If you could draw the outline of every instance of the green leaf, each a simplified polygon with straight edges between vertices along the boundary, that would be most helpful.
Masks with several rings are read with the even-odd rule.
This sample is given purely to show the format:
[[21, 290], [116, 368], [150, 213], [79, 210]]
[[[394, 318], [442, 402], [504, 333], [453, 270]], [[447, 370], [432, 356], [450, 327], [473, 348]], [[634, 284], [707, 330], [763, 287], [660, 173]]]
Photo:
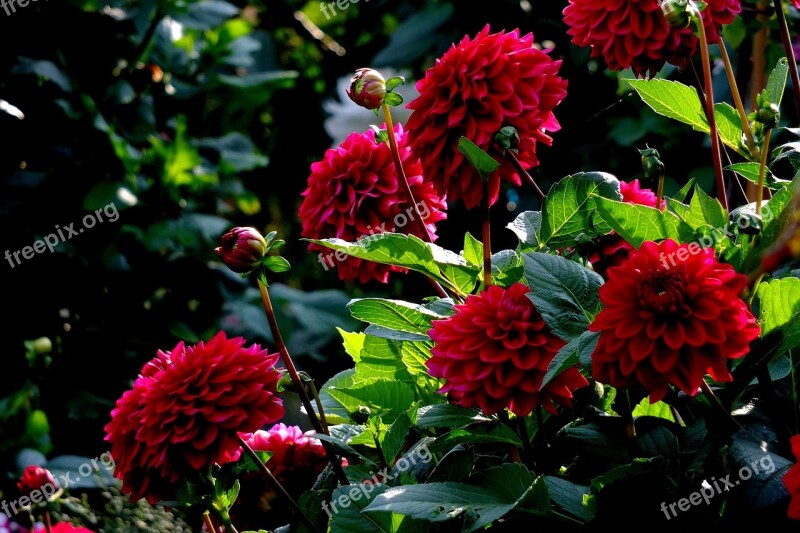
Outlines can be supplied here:
[[364, 299], [354, 299], [347, 305], [353, 317], [368, 323], [406, 332], [424, 334], [431, 328], [431, 321], [447, 317], [441, 316], [420, 305], [398, 300], [391, 300], [375, 298], [368, 298]]
[[338, 238], [326, 239], [303, 239], [354, 257], [379, 263], [397, 266], [420, 272], [453, 289], [461, 295], [466, 295], [464, 288], [470, 278], [477, 278], [478, 269], [466, 263], [463, 257], [430, 243], [426, 243], [415, 236], [385, 232], [352, 243]]
[[583, 334], [600, 307], [598, 291], [603, 282], [602, 278], [596, 273], [564, 257], [536, 252], [530, 252], [523, 255], [524, 267], [524, 276], [531, 291], [528, 295], [542, 316], [549, 328], [557, 335], [568, 342], [574, 338]]
[[288, 260], [287, 260], [281, 256], [269, 256], [262, 259], [262, 264], [268, 269], [273, 272], [278, 273], [285, 272], [291, 269], [291, 266]]
[[528, 513], [542, 515], [548, 513], [550, 509], [548, 492], [546, 483], [543, 477], [538, 477], [525, 466], [518, 463], [507, 463], [502, 465], [488, 469], [476, 476], [475, 481], [477, 485], [488, 490], [505, 500], [518, 502], [514, 508]]
[[600, 197], [621, 200], [618, 179], [609, 174], [598, 172], [575, 174], [564, 178], [552, 186], [545, 200], [541, 217], [541, 228], [539, 234], [539, 247], [546, 246], [557, 248], [574, 245], [574, 238], [581, 234], [592, 236], [607, 233], [610, 229], [604, 224], [596, 225], [595, 198]]
[[[694, 130], [709, 134], [710, 130], [702, 104], [695, 89], [679, 82], [660, 79], [644, 80], [628, 79], [626, 80], [646, 104], [657, 113], [661, 115], [691, 126]], [[715, 106], [715, 119], [719, 126], [720, 136], [724, 144], [743, 155], [747, 156], [741, 145], [741, 123], [737, 112], [727, 104], [722, 103]]]
[[445, 427], [454, 428], [463, 426], [478, 422], [489, 422], [493, 420], [485, 416], [478, 409], [468, 409], [449, 404], [440, 404], [438, 405], [430, 405], [421, 407], [418, 411], [416, 425], [421, 428], [438, 427]]
[[689, 193], [692, 189], [695, 183], [695, 178], [690, 178], [688, 182], [672, 197], [675, 201], [680, 202], [684, 202], [685, 198], [687, 197]]
[[549, 496], [552, 503], [559, 507], [568, 514], [584, 523], [591, 521], [594, 517], [594, 512], [583, 504], [586, 495], [588, 495], [588, 487], [576, 484], [561, 478], [547, 475], [544, 478], [547, 485]]
[[399, 106], [403, 104], [404, 100], [401, 94], [392, 92], [385, 95], [384, 99], [384, 103], [389, 106]]
[[568, 368], [575, 367], [578, 363], [582, 364], [584, 368], [591, 369], [591, 355], [594, 350], [599, 339], [599, 332], [585, 331], [582, 334], [572, 339], [567, 345], [563, 346], [550, 362], [540, 388], [543, 387]]
[[694, 217], [702, 218], [707, 224], [715, 228], [722, 228], [727, 227], [728, 219], [724, 209], [718, 200], [712, 198], [708, 195], [698, 186], [696, 186], [690, 204], [690, 211]]
[[785, 336], [780, 351], [786, 351], [800, 346], [800, 327], [798, 327], [798, 315], [800, 315], [800, 278], [787, 277], [760, 283], [755, 291], [758, 299], [758, 306], [757, 313], [762, 337], [777, 329], [782, 329]]
[[349, 386], [330, 386], [328, 381], [324, 388], [329, 395], [343, 406], [350, 408], [350, 412], [357, 412], [360, 406], [368, 407], [374, 416], [380, 415], [387, 423], [391, 423], [407, 409], [414, 401], [414, 392], [408, 384], [385, 378], [375, 378], [357, 382]]
[[743, 131], [740, 117], [736, 109], [725, 102], [721, 102], [714, 105], [715, 115], [715, 121], [720, 138], [724, 144], [739, 152], [743, 156], [747, 156], [742, 139]]
[[479, 241], [468, 232], [466, 231], [464, 241], [463, 257], [469, 264], [481, 267], [482, 269], [483, 259], [483, 244]]
[[395, 76], [386, 80], [385, 87], [386, 91], [389, 92], [393, 91], [397, 87], [401, 86], [405, 84], [405, 79], [401, 76]]
[[643, 205], [636, 205], [613, 201], [603, 198], [597, 198], [596, 207], [599, 214], [621, 237], [635, 248], [639, 248], [643, 242], [672, 238], [679, 241], [693, 233], [692, 228], [673, 213], [668, 211], [661, 211], [655, 208]]
[[434, 403], [442, 397], [437, 393], [440, 382], [429, 374], [425, 363], [431, 356], [430, 350], [433, 344], [426, 335], [423, 341], [408, 341], [355, 333], [343, 333], [345, 349], [356, 363], [355, 373], [352, 377], [353, 383], [379, 378], [388, 379], [402, 382], [415, 389], [417, 397], [429, 403]]
[[[501, 492], [494, 492], [488, 488], [479, 487], [463, 483], [444, 482], [402, 486], [391, 488], [381, 494], [366, 508], [366, 512], [381, 511], [390, 511], [414, 518], [436, 522], [440, 522], [460, 518], [465, 520], [463, 532], [467, 533], [481, 529], [509, 512], [533, 490], [538, 490], [536, 482], [525, 488], [525, 492], [518, 494], [510, 488], [518, 488], [526, 483], [515, 482]], [[521, 464], [513, 469], [518, 474], [519, 467], [524, 468]], [[493, 488], [497, 488], [497, 482], [488, 485]], [[492, 476], [507, 474], [505, 470]]]
[[522, 260], [514, 250], [503, 250], [496, 253], [491, 256], [491, 263], [492, 275], [494, 283], [503, 287], [507, 287], [517, 282], [522, 278], [523, 272], [523, 264]]
[[787, 83], [789, 67], [787, 58], [782, 57], [777, 62], [768, 79], [765, 91], [769, 102], [780, 106], [785, 88]]
[[326, 507], [322, 508], [333, 516], [330, 525], [330, 533], [374, 532], [379, 533], [398, 533], [403, 517], [390, 512], [372, 513], [364, 513], [365, 508], [373, 502], [377, 496], [389, 490], [388, 485], [378, 484], [354, 484], [338, 487], [331, 496], [330, 511]]
[[519, 214], [514, 221], [508, 224], [506, 228], [514, 232], [520, 241], [520, 247], [523, 252], [539, 249], [539, 237], [542, 221], [542, 213], [538, 211], [527, 211]]
[[462, 136], [459, 141], [458, 145], [458, 149], [466, 158], [473, 167], [479, 174], [484, 181], [488, 180], [488, 176], [500, 166], [500, 163], [470, 140]]
[[675, 420], [669, 405], [662, 401], [659, 401], [654, 404], [651, 404], [648, 397], [644, 397], [636, 406], [633, 410], [632, 415], [634, 418], [642, 416], [647, 416], [659, 418], [675, 422]]
[[466, 446], [475, 444], [498, 443], [511, 444], [515, 446], [522, 446], [522, 443], [517, 434], [507, 426], [503, 424], [496, 423], [492, 424], [479, 424], [466, 428], [460, 428], [454, 429], [435, 439], [429, 446], [432, 453], [446, 452], [458, 445]]
[[[724, 167], [728, 170], [732, 170], [740, 175], [749, 181], [758, 184], [760, 163], [756, 162], [743, 162], [741, 163], [737, 163]], [[791, 181], [776, 178], [769, 169], [765, 169], [765, 176], [764, 183], [765, 187], [775, 190], [785, 186]]]
[[407, 435], [412, 426], [411, 421], [407, 413], [402, 413], [395, 421], [384, 435], [381, 441], [381, 448], [386, 464], [392, 465], [398, 454], [403, 451]]

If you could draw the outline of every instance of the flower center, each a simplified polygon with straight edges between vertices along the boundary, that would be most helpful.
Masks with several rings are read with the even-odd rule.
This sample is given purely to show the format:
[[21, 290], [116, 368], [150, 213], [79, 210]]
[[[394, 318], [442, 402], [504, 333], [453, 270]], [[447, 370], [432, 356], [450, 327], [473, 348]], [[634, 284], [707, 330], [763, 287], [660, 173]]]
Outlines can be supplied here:
[[666, 271], [660, 271], [654, 273], [640, 285], [638, 294], [641, 307], [659, 315], [686, 316], [690, 313], [690, 308], [687, 304], [687, 296], [684, 282], [677, 273]]

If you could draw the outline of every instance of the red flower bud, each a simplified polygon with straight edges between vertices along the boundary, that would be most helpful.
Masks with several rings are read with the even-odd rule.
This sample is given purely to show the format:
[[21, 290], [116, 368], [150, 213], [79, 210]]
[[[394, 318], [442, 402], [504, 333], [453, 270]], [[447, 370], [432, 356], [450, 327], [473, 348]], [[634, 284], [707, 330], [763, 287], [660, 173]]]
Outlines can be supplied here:
[[216, 248], [215, 251], [229, 268], [236, 273], [247, 273], [258, 267], [267, 250], [267, 245], [263, 236], [255, 229], [251, 227], [236, 227], [221, 237], [221, 246]]
[[387, 93], [386, 88], [386, 81], [380, 73], [375, 70], [366, 68], [362, 68], [357, 70], [351, 81], [351, 85], [347, 92], [348, 95], [353, 102], [367, 109], [378, 109], [383, 103]]
[[43, 486], [50, 485], [54, 493], [60, 487], [49, 470], [40, 466], [31, 465], [25, 468], [21, 477], [17, 484], [21, 493], [28, 495], [35, 490], [41, 490]]

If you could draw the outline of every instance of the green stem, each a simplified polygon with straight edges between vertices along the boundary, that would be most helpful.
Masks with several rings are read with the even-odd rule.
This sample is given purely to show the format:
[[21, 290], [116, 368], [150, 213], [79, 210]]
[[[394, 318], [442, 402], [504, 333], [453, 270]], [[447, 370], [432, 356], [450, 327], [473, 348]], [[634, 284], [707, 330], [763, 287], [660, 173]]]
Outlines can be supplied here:
[[255, 463], [262, 474], [269, 479], [296, 513], [310, 528], [313, 532], [320, 533], [318, 529], [310, 519], [300, 508], [297, 503], [256, 453], [244, 440], [240, 435], [239, 442], [245, 452]]
[[490, 204], [488, 180], [483, 183], [483, 197], [481, 201], [482, 228], [483, 250], [484, 280], [484, 288], [488, 289], [492, 284], [491, 253], [490, 210]]
[[717, 396], [713, 392], [705, 380], [703, 380], [701, 384], [701, 389], [712, 405], [714, 405], [723, 415], [725, 419], [731, 421], [736, 426], [741, 429], [742, 425], [732, 416], [729, 410], [725, 408]]
[[329, 434], [329, 430], [323, 407], [319, 395], [318, 391], [313, 381], [309, 381], [308, 385], [316, 404], [321, 423], [323, 427], [325, 434]]
[[512, 164], [519, 175], [533, 188], [540, 200], [544, 200], [545, 196], [540, 188], [526, 169], [525, 170], [512, 150], [509, 149], [505, 150], [505, 155]]
[[694, 21], [698, 29], [703, 70], [706, 101], [707, 116], [709, 124], [713, 161], [718, 194], [718, 198], [726, 213], [728, 212], [728, 205], [721, 160], [721, 153], [719, 137], [714, 112], [714, 103], [712, 78], [708, 44], [705, 30], [701, 15], [693, 1], [689, 2], [692, 9]]
[[739, 115], [746, 141], [748, 150], [753, 157], [757, 156], [757, 148], [747, 116], [747, 113], [742, 102], [735, 76], [725, 43], [721, 35], [718, 46], [725, 68], [727, 77], [736, 109]]
[[[327, 434], [316, 415], [304, 386], [280, 332], [272, 305], [267, 287], [264, 281], [259, 278], [258, 283], [263, 305], [274, 340], [278, 348], [281, 359], [290, 377], [315, 431], [321, 434]], [[322, 443], [329, 461], [340, 482], [344, 485], [348, 485], [349, 483], [339, 460], [330, 444], [323, 440]]]
[[796, 60], [792, 44], [792, 40], [789, 31], [781, 0], [773, 0], [774, 5], [778, 21], [778, 25], [780, 30], [782, 43], [788, 60], [793, 92], [797, 112], [800, 117], [800, 78], [797, 67]]
[[[522, 464], [522, 460], [520, 456], [519, 451], [516, 445], [509, 443], [508, 445], [510, 458], [514, 463], [518, 463]], [[499, 421], [508, 427], [513, 430], [509, 419], [508, 412], [504, 409], [498, 413], [498, 417]]]
[[[397, 143], [390, 108], [387, 104], [383, 104], [382, 109], [388, 137], [390, 149], [398, 178], [405, 191], [406, 195], [414, 210], [416, 216], [414, 218], [422, 238], [428, 242], [434, 242], [424, 221], [418, 205], [409, 184], [404, 170]], [[449, 296], [443, 287], [435, 280], [429, 278], [432, 285], [441, 298], [448, 298]]]
[[759, 174], [756, 195], [756, 215], [760, 216], [762, 206], [764, 191], [764, 184], [766, 172], [766, 167], [772, 130], [768, 129], [766, 132], [763, 144], [759, 169]]

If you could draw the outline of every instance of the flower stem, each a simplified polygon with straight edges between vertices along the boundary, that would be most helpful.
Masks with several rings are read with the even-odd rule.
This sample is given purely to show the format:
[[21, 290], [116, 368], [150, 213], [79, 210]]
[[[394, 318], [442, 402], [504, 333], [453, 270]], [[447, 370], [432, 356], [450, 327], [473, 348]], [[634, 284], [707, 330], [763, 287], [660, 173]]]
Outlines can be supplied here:
[[484, 191], [483, 197], [481, 201], [482, 229], [483, 247], [484, 279], [484, 286], [487, 290], [492, 284], [491, 261], [491, 246], [489, 190], [488, 181], [485, 181], [483, 185]]
[[45, 510], [44, 517], [44, 518], [46, 533], [52, 533], [52, 528], [51, 519], [50, 515], [49, 510]]
[[739, 115], [746, 140], [748, 151], [755, 157], [757, 153], [757, 148], [742, 100], [739, 91], [738, 87], [726, 46], [721, 35], [718, 46], [725, 68], [727, 77], [736, 109]]
[[[509, 454], [511, 459], [514, 463], [518, 463], [522, 464], [522, 460], [520, 456], [519, 451], [516, 445], [510, 443], [508, 444]], [[511, 425], [508, 413], [504, 408], [498, 414], [498, 418], [500, 422], [508, 427], [513, 431], [513, 427]]]
[[[390, 108], [387, 104], [383, 104], [382, 108], [384, 116], [384, 121], [386, 126], [390, 149], [398, 178], [406, 193], [408, 200], [413, 207], [415, 214], [414, 220], [423, 239], [429, 242], [434, 242], [423, 219], [421, 212], [408, 182], [403, 166], [396, 139]], [[443, 298], [449, 297], [443, 287], [437, 282], [431, 279], [431, 283], [439, 296]]]
[[206, 511], [203, 515], [203, 520], [207, 529], [209, 533], [216, 533], [217, 531], [211, 519], [210, 515], [208, 511]]
[[756, 195], [756, 215], [760, 216], [762, 206], [764, 191], [764, 184], [766, 172], [766, 166], [772, 129], [767, 129], [763, 143], [763, 144], [759, 169], [759, 174]]
[[729, 410], [725, 408], [717, 396], [712, 391], [704, 378], [701, 384], [701, 389], [704, 394], [712, 405], [713, 405], [723, 414], [725, 419], [732, 422], [736, 426], [741, 429], [742, 425], [738, 421], [734, 419]]
[[317, 407], [320, 420], [322, 426], [325, 434], [329, 434], [329, 430], [323, 407], [320, 399], [318, 391], [313, 381], [309, 381], [308, 385], [314, 399]]
[[[299, 397], [306, 411], [310, 421], [315, 431], [321, 434], [327, 434], [324, 429], [313, 408], [307, 393], [281, 335], [269, 295], [267, 287], [263, 281], [259, 278], [258, 283], [263, 305], [274, 340], [278, 348], [281, 359], [288, 372]], [[349, 482], [342, 468], [339, 460], [330, 444], [323, 440], [322, 443], [329, 461], [340, 483], [348, 486]]]
[[689, 2], [694, 13], [693, 17], [700, 37], [700, 46], [704, 78], [704, 82], [706, 101], [707, 116], [709, 124], [713, 161], [716, 180], [718, 198], [726, 213], [728, 212], [728, 204], [723, 172], [722, 168], [720, 143], [714, 113], [714, 104], [712, 78], [710, 61], [707, 38], [701, 14], [697, 9], [693, 2]]
[[519, 175], [530, 185], [531, 185], [540, 200], [544, 200], [545, 196], [544, 194], [538, 185], [533, 179], [526, 169], [525, 170], [512, 150], [508, 149], [503, 152], [512, 164]]
[[783, 46], [788, 60], [793, 92], [797, 112], [800, 116], [800, 76], [799, 76], [791, 38], [781, 0], [772, 0], [775, 8]]
[[319, 530], [306, 514], [301, 510], [297, 503], [261, 459], [240, 435], [239, 442], [245, 452], [255, 463], [262, 474], [271, 481], [295, 512], [310, 528], [314, 532], [319, 533]]

